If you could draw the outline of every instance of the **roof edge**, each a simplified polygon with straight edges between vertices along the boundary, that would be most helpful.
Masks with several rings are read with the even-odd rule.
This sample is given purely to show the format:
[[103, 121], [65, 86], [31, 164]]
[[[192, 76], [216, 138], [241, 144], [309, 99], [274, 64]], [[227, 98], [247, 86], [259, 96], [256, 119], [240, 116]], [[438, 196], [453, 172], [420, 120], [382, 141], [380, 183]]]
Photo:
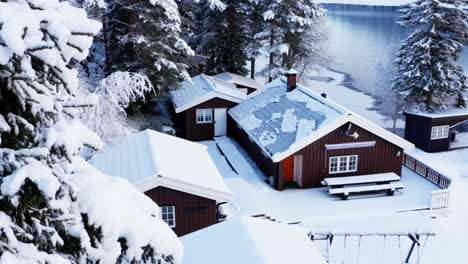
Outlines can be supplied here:
[[134, 184], [140, 191], [145, 192], [153, 189], [157, 187], [161, 186], [183, 192], [202, 197], [207, 198], [214, 200], [218, 202], [226, 202], [231, 200], [233, 196], [233, 192], [229, 192], [229, 193], [198, 186], [168, 178], [160, 175], [155, 175], [155, 176], [145, 181], [138, 183]]

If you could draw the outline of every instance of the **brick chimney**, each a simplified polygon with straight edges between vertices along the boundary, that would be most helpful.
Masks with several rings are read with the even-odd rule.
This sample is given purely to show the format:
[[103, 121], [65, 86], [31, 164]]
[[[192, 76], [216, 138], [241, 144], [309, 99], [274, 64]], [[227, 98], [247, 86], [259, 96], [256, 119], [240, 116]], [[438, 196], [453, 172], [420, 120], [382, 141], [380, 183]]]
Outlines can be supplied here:
[[289, 92], [293, 90], [297, 87], [297, 79], [298, 73], [296, 70], [292, 69], [291, 69], [287, 71], [286, 70], [285, 75], [287, 79], [287, 91]]

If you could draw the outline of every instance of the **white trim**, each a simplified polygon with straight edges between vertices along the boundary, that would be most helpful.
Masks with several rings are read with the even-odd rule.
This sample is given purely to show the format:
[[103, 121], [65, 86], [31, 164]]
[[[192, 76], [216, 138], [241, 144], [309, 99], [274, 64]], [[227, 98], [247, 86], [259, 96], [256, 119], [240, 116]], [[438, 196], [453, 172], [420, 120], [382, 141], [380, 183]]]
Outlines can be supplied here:
[[376, 141], [368, 141], [364, 142], [347, 143], [337, 144], [325, 144], [325, 149], [328, 150], [350, 149], [353, 148], [360, 148], [373, 147], [376, 145]]
[[[358, 169], [358, 162], [359, 158], [358, 155], [345, 155], [343, 156], [335, 156], [329, 157], [329, 174], [340, 174], [345, 173], [356, 172]], [[356, 157], [356, 160], [355, 169], [350, 169], [350, 158], [352, 157]], [[344, 158], [346, 158], [346, 168], [345, 170], [341, 170], [341, 164], [340, 166], [341, 160]], [[331, 171], [332, 159], [336, 159], [336, 171]]]
[[[211, 108], [202, 108], [200, 109], [196, 109], [196, 124], [208, 124], [213, 123], [213, 109]], [[203, 121], [198, 121], [199, 113], [201, 113], [203, 117]], [[211, 121], [207, 121], [207, 117], [210, 116]], [[208, 111], [211, 114], [207, 115]]]
[[443, 125], [441, 126], [432, 126], [431, 129], [431, 140], [434, 140], [445, 139], [449, 137], [450, 126], [448, 125]]
[[[321, 128], [307, 137], [293, 144], [285, 151], [271, 155], [268, 152], [255, 138], [251, 136], [250, 131], [243, 130], [249, 137], [253, 139], [260, 148], [265, 152], [272, 161], [276, 163], [281, 161], [314, 142], [323, 137], [347, 123], [350, 122], [392, 143], [406, 151], [412, 151], [415, 146], [411, 143], [400, 137], [375, 124], [361, 117], [351, 113], [348, 113]], [[231, 117], [239, 123], [235, 116], [229, 111]]]
[[214, 98], [218, 98], [222, 99], [236, 103], [241, 103], [246, 98], [237, 98], [227, 95], [214, 91], [212, 91], [206, 95], [198, 98], [190, 103], [182, 106], [176, 107], [174, 104], [175, 111], [176, 113], [180, 113], [185, 111], [195, 106], [212, 99]]
[[[166, 205], [164, 206], [160, 206], [161, 219], [167, 223], [169, 227], [174, 228], [176, 227], [176, 206], [174, 205]], [[172, 215], [171, 221], [172, 219], [173, 223], [172, 225], [167, 222], [164, 218], [163, 216], [164, 214], [171, 215]], [[166, 212], [166, 213], [163, 212], [163, 208], [169, 208], [171, 207], [172, 209], [172, 214]]]
[[161, 176], [155, 176], [143, 182], [134, 185], [141, 191], [145, 192], [153, 189], [159, 186], [162, 186], [171, 189], [203, 197], [218, 201], [219, 202], [226, 202], [231, 200], [233, 195], [232, 193], [222, 192], [199, 186], [192, 185], [184, 182], [178, 181]]

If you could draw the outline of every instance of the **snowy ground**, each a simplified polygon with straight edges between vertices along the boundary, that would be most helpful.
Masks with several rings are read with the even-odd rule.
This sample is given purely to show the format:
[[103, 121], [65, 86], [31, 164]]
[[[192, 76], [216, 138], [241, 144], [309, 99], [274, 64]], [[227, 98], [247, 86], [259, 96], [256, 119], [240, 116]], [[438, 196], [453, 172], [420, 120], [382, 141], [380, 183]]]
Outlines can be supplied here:
[[[421, 251], [421, 264], [460, 263], [464, 255], [462, 247], [468, 243], [468, 228], [461, 228], [468, 214], [468, 206], [463, 203], [468, 195], [468, 179], [463, 178], [456, 186], [457, 200], [460, 204], [455, 203], [455, 209], [449, 217], [432, 218], [433, 214], [426, 210], [416, 210], [427, 208], [430, 202], [430, 192], [439, 188], [409, 171], [405, 170], [402, 178], [406, 190], [398, 196], [390, 197], [381, 195], [354, 197], [346, 202], [329, 196], [324, 189], [290, 190], [278, 192], [263, 182], [263, 175], [246, 153], [231, 139], [224, 137], [211, 141], [203, 142], [209, 149], [211, 155], [223, 175], [228, 186], [236, 194], [229, 209], [231, 214], [265, 214], [275, 219], [286, 222], [300, 221], [301, 225], [317, 232], [327, 230], [335, 232], [380, 233], [397, 232], [401, 233], [416, 232], [435, 232], [436, 236], [427, 240], [425, 249]], [[403, 236], [399, 239], [395, 237], [370, 236], [361, 238], [361, 243], [358, 237], [343, 237], [337, 236], [331, 248], [332, 256], [331, 263], [346, 263], [372, 264], [377, 263], [400, 263], [407, 253], [411, 244], [409, 238]], [[461, 165], [468, 156], [459, 152], [446, 157], [454, 159], [456, 165]], [[316, 241], [324, 256], [328, 255], [325, 241]], [[417, 263], [415, 253], [411, 263]], [[421, 242], [425, 242], [424, 236]]]
[[[340, 73], [326, 69], [324, 69], [312, 74], [313, 76], [305, 82], [305, 86], [321, 94], [326, 93], [328, 98], [347, 108], [355, 113], [360, 115], [383, 127], [388, 129], [392, 127], [392, 122], [385, 116], [375, 111], [375, 99], [371, 96], [360, 91], [349, 88], [345, 86], [346, 76], [345, 74]], [[400, 120], [397, 124], [397, 128], [404, 128], [404, 122]]]

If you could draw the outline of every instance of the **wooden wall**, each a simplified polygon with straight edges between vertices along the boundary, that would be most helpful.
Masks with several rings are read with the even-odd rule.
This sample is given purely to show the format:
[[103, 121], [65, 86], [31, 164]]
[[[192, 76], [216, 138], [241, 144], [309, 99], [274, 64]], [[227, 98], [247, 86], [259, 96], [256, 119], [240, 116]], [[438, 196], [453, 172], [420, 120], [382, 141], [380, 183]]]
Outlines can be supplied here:
[[[214, 98], [191, 108], [183, 112], [176, 114], [175, 119], [177, 134], [178, 136], [186, 139], [192, 141], [198, 141], [209, 140], [213, 139], [214, 135], [214, 119], [212, 123], [200, 124], [196, 124], [196, 109], [219, 108], [228, 108], [234, 107], [237, 103], [232, 102], [218, 98]], [[214, 112], [213, 114], [213, 120], [214, 118]]]
[[228, 114], [228, 135], [232, 138], [236, 140], [255, 162], [265, 175], [267, 177], [272, 176], [276, 177], [277, 173], [277, 165], [272, 162], [270, 158], [269, 158], [263, 154], [261, 148], [252, 141], [250, 140], [248, 135], [242, 129], [238, 127], [236, 121], [234, 121], [232, 117]]
[[159, 205], [157, 206], [169, 206], [173, 205], [176, 206], [176, 226], [173, 231], [179, 236], [182, 236], [198, 230], [212, 225], [217, 222], [216, 216], [217, 210], [216, 205], [216, 201], [202, 197], [163, 187], [158, 187], [144, 193]]
[[405, 114], [406, 116], [405, 135], [405, 139], [413, 143], [417, 147], [427, 152], [438, 152], [445, 151], [449, 150], [450, 146], [450, 137], [443, 139], [431, 140], [431, 131], [433, 126], [442, 126], [447, 125], [452, 126], [458, 123], [468, 119], [468, 115], [466, 116], [449, 117], [433, 118], [422, 116], [409, 114]]
[[[403, 149], [358, 126], [353, 124], [351, 130], [351, 134], [356, 132], [360, 135], [357, 139], [344, 135], [343, 128], [339, 128], [315, 142], [294, 154], [295, 155], [303, 155], [303, 178], [302, 188], [322, 187], [321, 182], [324, 178], [331, 177], [337, 177], [352, 176], [392, 172], [401, 175], [403, 160]], [[329, 174], [329, 158], [335, 156], [344, 156], [347, 155], [358, 155], [358, 168], [356, 172], [349, 173]], [[365, 142], [368, 141], [376, 141], [376, 145], [372, 147], [359, 148], [335, 150], [325, 150], [325, 144], [353, 143], [360, 142]], [[344, 127], [349, 127], [347, 123]], [[399, 156], [396, 155], [400, 152]]]
[[[359, 133], [359, 138], [356, 140], [351, 137], [343, 135], [342, 128], [336, 130], [294, 154], [295, 155], [303, 155], [303, 178], [302, 187], [307, 188], [322, 187], [321, 182], [324, 178], [331, 177], [338, 177], [393, 172], [401, 176], [403, 160], [403, 150], [399, 147], [353, 124], [351, 131]], [[283, 189], [284, 182], [283, 177], [283, 166], [282, 162], [274, 163], [264, 155], [256, 143], [250, 140], [246, 132], [238, 127], [234, 120], [229, 116], [228, 129], [229, 135], [238, 142], [257, 164], [266, 176], [275, 176], [275, 188], [279, 190]], [[354, 155], [359, 155], [358, 160], [358, 168], [357, 172], [341, 174], [328, 174], [329, 157], [333, 156]], [[377, 141], [374, 147], [326, 151], [325, 144], [331, 144], [361, 142], [365, 141]], [[399, 156], [396, 155], [400, 152]]]

